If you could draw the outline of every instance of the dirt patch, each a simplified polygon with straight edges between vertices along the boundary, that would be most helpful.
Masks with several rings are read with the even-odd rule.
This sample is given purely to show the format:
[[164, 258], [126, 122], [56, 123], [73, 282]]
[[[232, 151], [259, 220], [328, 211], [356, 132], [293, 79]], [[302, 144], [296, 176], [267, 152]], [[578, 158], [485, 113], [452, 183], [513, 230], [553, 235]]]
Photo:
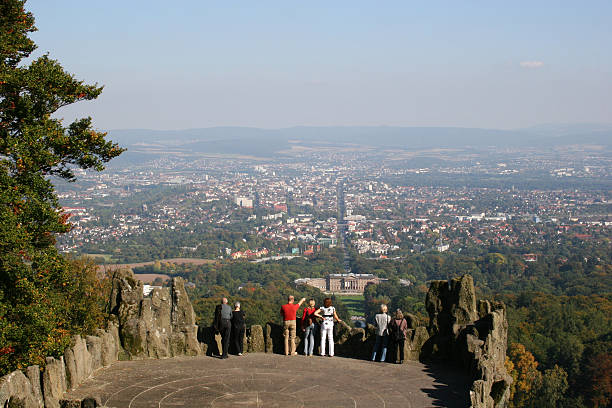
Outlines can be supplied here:
[[[98, 266], [99, 271], [112, 271], [125, 268], [129, 268], [131, 269], [145, 266], [152, 265], [157, 261], [150, 261], [146, 262], [133, 263], [121, 264], [103, 264]], [[158, 260], [163, 263], [186, 264], [190, 264], [199, 265], [213, 263], [218, 262], [215, 260], [208, 259], [190, 258], [172, 258], [168, 259]]]
[[146, 284], [151, 284], [157, 278], [161, 278], [163, 281], [171, 279], [169, 275], [161, 274], [134, 274], [135, 278], [141, 281]]

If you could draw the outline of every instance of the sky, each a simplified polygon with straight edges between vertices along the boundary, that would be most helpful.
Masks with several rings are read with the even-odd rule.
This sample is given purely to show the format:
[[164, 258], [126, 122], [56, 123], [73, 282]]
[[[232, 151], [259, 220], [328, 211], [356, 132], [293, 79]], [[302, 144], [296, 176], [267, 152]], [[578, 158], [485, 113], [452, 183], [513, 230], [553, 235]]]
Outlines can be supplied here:
[[57, 115], [67, 120], [90, 115], [98, 129], [182, 129], [221, 126], [245, 126], [271, 128], [298, 126], [448, 126], [494, 128], [522, 128], [544, 123], [612, 123], [612, 1], [543, 1], [340, 1], [226, 1], [184, 0], [174, 2], [153, 0], [28, 0], [25, 7], [34, 14], [39, 31], [31, 35], [39, 47], [34, 56], [48, 53], [79, 79], [104, 85], [104, 92], [96, 101], [82, 102], [62, 109]]

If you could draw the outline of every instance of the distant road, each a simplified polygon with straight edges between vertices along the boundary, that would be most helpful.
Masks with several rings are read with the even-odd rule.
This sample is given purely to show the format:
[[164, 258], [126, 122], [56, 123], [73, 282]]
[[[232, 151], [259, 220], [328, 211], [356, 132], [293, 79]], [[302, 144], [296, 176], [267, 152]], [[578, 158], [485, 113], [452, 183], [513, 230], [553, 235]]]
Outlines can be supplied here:
[[[134, 268], [152, 265], [157, 261], [150, 261], [146, 262], [133, 263], [119, 264], [102, 264], [98, 265], [98, 270], [103, 271], [111, 271], [123, 268]], [[213, 263], [217, 262], [217, 260], [211, 259], [189, 258], [171, 258], [169, 259], [163, 259], [159, 260], [159, 262], [173, 263], [178, 264], [190, 264], [199, 265]]]

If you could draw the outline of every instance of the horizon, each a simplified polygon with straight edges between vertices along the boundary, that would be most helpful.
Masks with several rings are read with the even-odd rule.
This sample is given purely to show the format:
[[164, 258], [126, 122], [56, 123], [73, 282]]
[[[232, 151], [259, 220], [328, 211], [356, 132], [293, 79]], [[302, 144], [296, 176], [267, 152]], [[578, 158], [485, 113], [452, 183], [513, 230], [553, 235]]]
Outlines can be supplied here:
[[298, 128], [399, 128], [425, 128], [429, 129], [433, 128], [450, 129], [467, 129], [513, 131], [523, 131], [545, 126], [595, 126], [612, 127], [612, 122], [560, 122], [558, 123], [538, 123], [530, 126], [514, 128], [499, 128], [471, 126], [434, 126], [390, 125], [349, 125], [327, 125], [323, 126], [317, 125], [291, 125], [280, 127], [268, 127], [229, 125], [219, 125], [185, 128], [169, 128], [165, 129], [143, 128], [122, 128], [104, 129], [104, 131], [127, 131], [134, 130], [162, 132], [166, 131], [173, 132], [212, 129], [220, 129], [227, 128], [269, 130], [282, 130]]

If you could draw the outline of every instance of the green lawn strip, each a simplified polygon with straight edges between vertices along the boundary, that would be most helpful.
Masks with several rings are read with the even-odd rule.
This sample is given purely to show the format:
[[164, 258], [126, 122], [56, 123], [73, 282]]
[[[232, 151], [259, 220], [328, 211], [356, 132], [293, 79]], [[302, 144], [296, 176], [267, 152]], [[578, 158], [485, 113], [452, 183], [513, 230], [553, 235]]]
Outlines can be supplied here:
[[364, 295], [336, 295], [342, 302], [347, 308], [352, 315], [357, 316], [364, 316], [365, 312], [364, 307]]

